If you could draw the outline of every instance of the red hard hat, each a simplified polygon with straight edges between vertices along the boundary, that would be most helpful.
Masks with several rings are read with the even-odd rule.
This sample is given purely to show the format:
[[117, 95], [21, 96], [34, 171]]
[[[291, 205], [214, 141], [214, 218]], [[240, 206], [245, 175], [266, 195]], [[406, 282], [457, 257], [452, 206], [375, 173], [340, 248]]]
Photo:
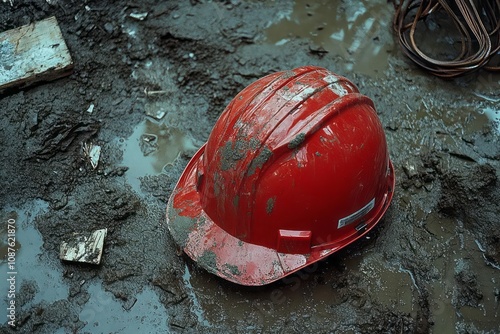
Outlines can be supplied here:
[[167, 211], [168, 228], [174, 239], [187, 254], [203, 268], [227, 280], [244, 285], [262, 285], [275, 281], [331, 254], [358, 239], [374, 227], [384, 214], [392, 199], [395, 179], [383, 129], [371, 100], [358, 92], [356, 86], [347, 79], [322, 68], [307, 66], [266, 76], [249, 85], [231, 101], [216, 123], [207, 142], [193, 157], [184, 171], [169, 200]]

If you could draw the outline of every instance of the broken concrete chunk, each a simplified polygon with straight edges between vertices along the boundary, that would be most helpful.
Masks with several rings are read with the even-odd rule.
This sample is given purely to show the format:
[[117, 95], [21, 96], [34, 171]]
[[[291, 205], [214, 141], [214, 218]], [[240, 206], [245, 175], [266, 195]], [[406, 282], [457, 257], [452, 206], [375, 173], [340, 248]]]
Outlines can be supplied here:
[[403, 170], [409, 179], [413, 178], [414, 176], [418, 175], [418, 172], [416, 166], [407, 161], [403, 163]]
[[95, 264], [100, 264], [105, 238], [108, 230], [106, 229], [95, 230], [91, 235], [75, 234], [72, 239], [61, 243], [60, 252], [60, 259], [66, 261], [79, 262]]
[[50, 18], [14, 29], [6, 31], [0, 34], [0, 94], [6, 89], [22, 86], [26, 86], [38, 81], [47, 81], [56, 79], [69, 74], [73, 66], [72, 60], [55, 17]]

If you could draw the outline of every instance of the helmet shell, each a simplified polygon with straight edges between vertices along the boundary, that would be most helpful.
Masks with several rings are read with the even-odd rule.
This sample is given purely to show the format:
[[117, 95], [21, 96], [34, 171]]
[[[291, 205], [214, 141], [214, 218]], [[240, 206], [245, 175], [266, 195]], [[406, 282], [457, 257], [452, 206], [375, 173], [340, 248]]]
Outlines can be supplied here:
[[167, 216], [168, 227], [175, 240], [193, 260], [212, 273], [234, 282], [245, 285], [263, 285], [279, 279], [344, 247], [368, 232], [383, 216], [392, 198], [395, 179], [383, 129], [371, 100], [358, 92], [357, 88], [347, 79], [322, 68], [307, 66], [288, 71], [274, 73], [258, 80], [247, 87], [231, 101], [216, 123], [207, 142], [191, 159], [169, 200]]

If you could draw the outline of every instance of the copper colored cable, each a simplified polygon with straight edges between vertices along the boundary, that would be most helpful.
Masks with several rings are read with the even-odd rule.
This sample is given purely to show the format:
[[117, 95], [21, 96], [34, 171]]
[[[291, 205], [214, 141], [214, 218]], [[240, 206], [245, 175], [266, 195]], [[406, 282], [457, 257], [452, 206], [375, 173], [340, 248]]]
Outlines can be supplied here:
[[[492, 60], [495, 56], [500, 58], [500, 0], [394, 0], [395, 12], [393, 27], [403, 51], [415, 63], [437, 76], [448, 78], [460, 76], [482, 68], [492, 71], [500, 71], [500, 65], [494, 65]], [[426, 20], [432, 16], [439, 25], [438, 18], [444, 17], [443, 13], [453, 23], [460, 37], [456, 42], [460, 42], [460, 50], [453, 60], [439, 59], [431, 56], [422, 50], [417, 41], [416, 34], [417, 29], [421, 29]]]

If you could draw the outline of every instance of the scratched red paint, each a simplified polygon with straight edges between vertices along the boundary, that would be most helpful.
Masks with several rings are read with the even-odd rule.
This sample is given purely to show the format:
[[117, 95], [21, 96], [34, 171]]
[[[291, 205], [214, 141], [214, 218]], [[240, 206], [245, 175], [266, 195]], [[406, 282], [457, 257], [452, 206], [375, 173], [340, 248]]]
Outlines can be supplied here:
[[[173, 225], [179, 224], [178, 219], [189, 217], [188, 238], [183, 251], [207, 270], [230, 281], [245, 285], [261, 285], [270, 283], [325, 257], [358, 239], [374, 227], [384, 214], [392, 199], [395, 180], [383, 129], [371, 100], [358, 92], [357, 88], [347, 79], [322, 68], [306, 66], [294, 70], [271, 74], [250, 85], [237, 95], [220, 116], [207, 142], [188, 164], [171, 197], [167, 222], [174, 239], [181, 243]], [[278, 250], [281, 237], [281, 243], [287, 247]]]

